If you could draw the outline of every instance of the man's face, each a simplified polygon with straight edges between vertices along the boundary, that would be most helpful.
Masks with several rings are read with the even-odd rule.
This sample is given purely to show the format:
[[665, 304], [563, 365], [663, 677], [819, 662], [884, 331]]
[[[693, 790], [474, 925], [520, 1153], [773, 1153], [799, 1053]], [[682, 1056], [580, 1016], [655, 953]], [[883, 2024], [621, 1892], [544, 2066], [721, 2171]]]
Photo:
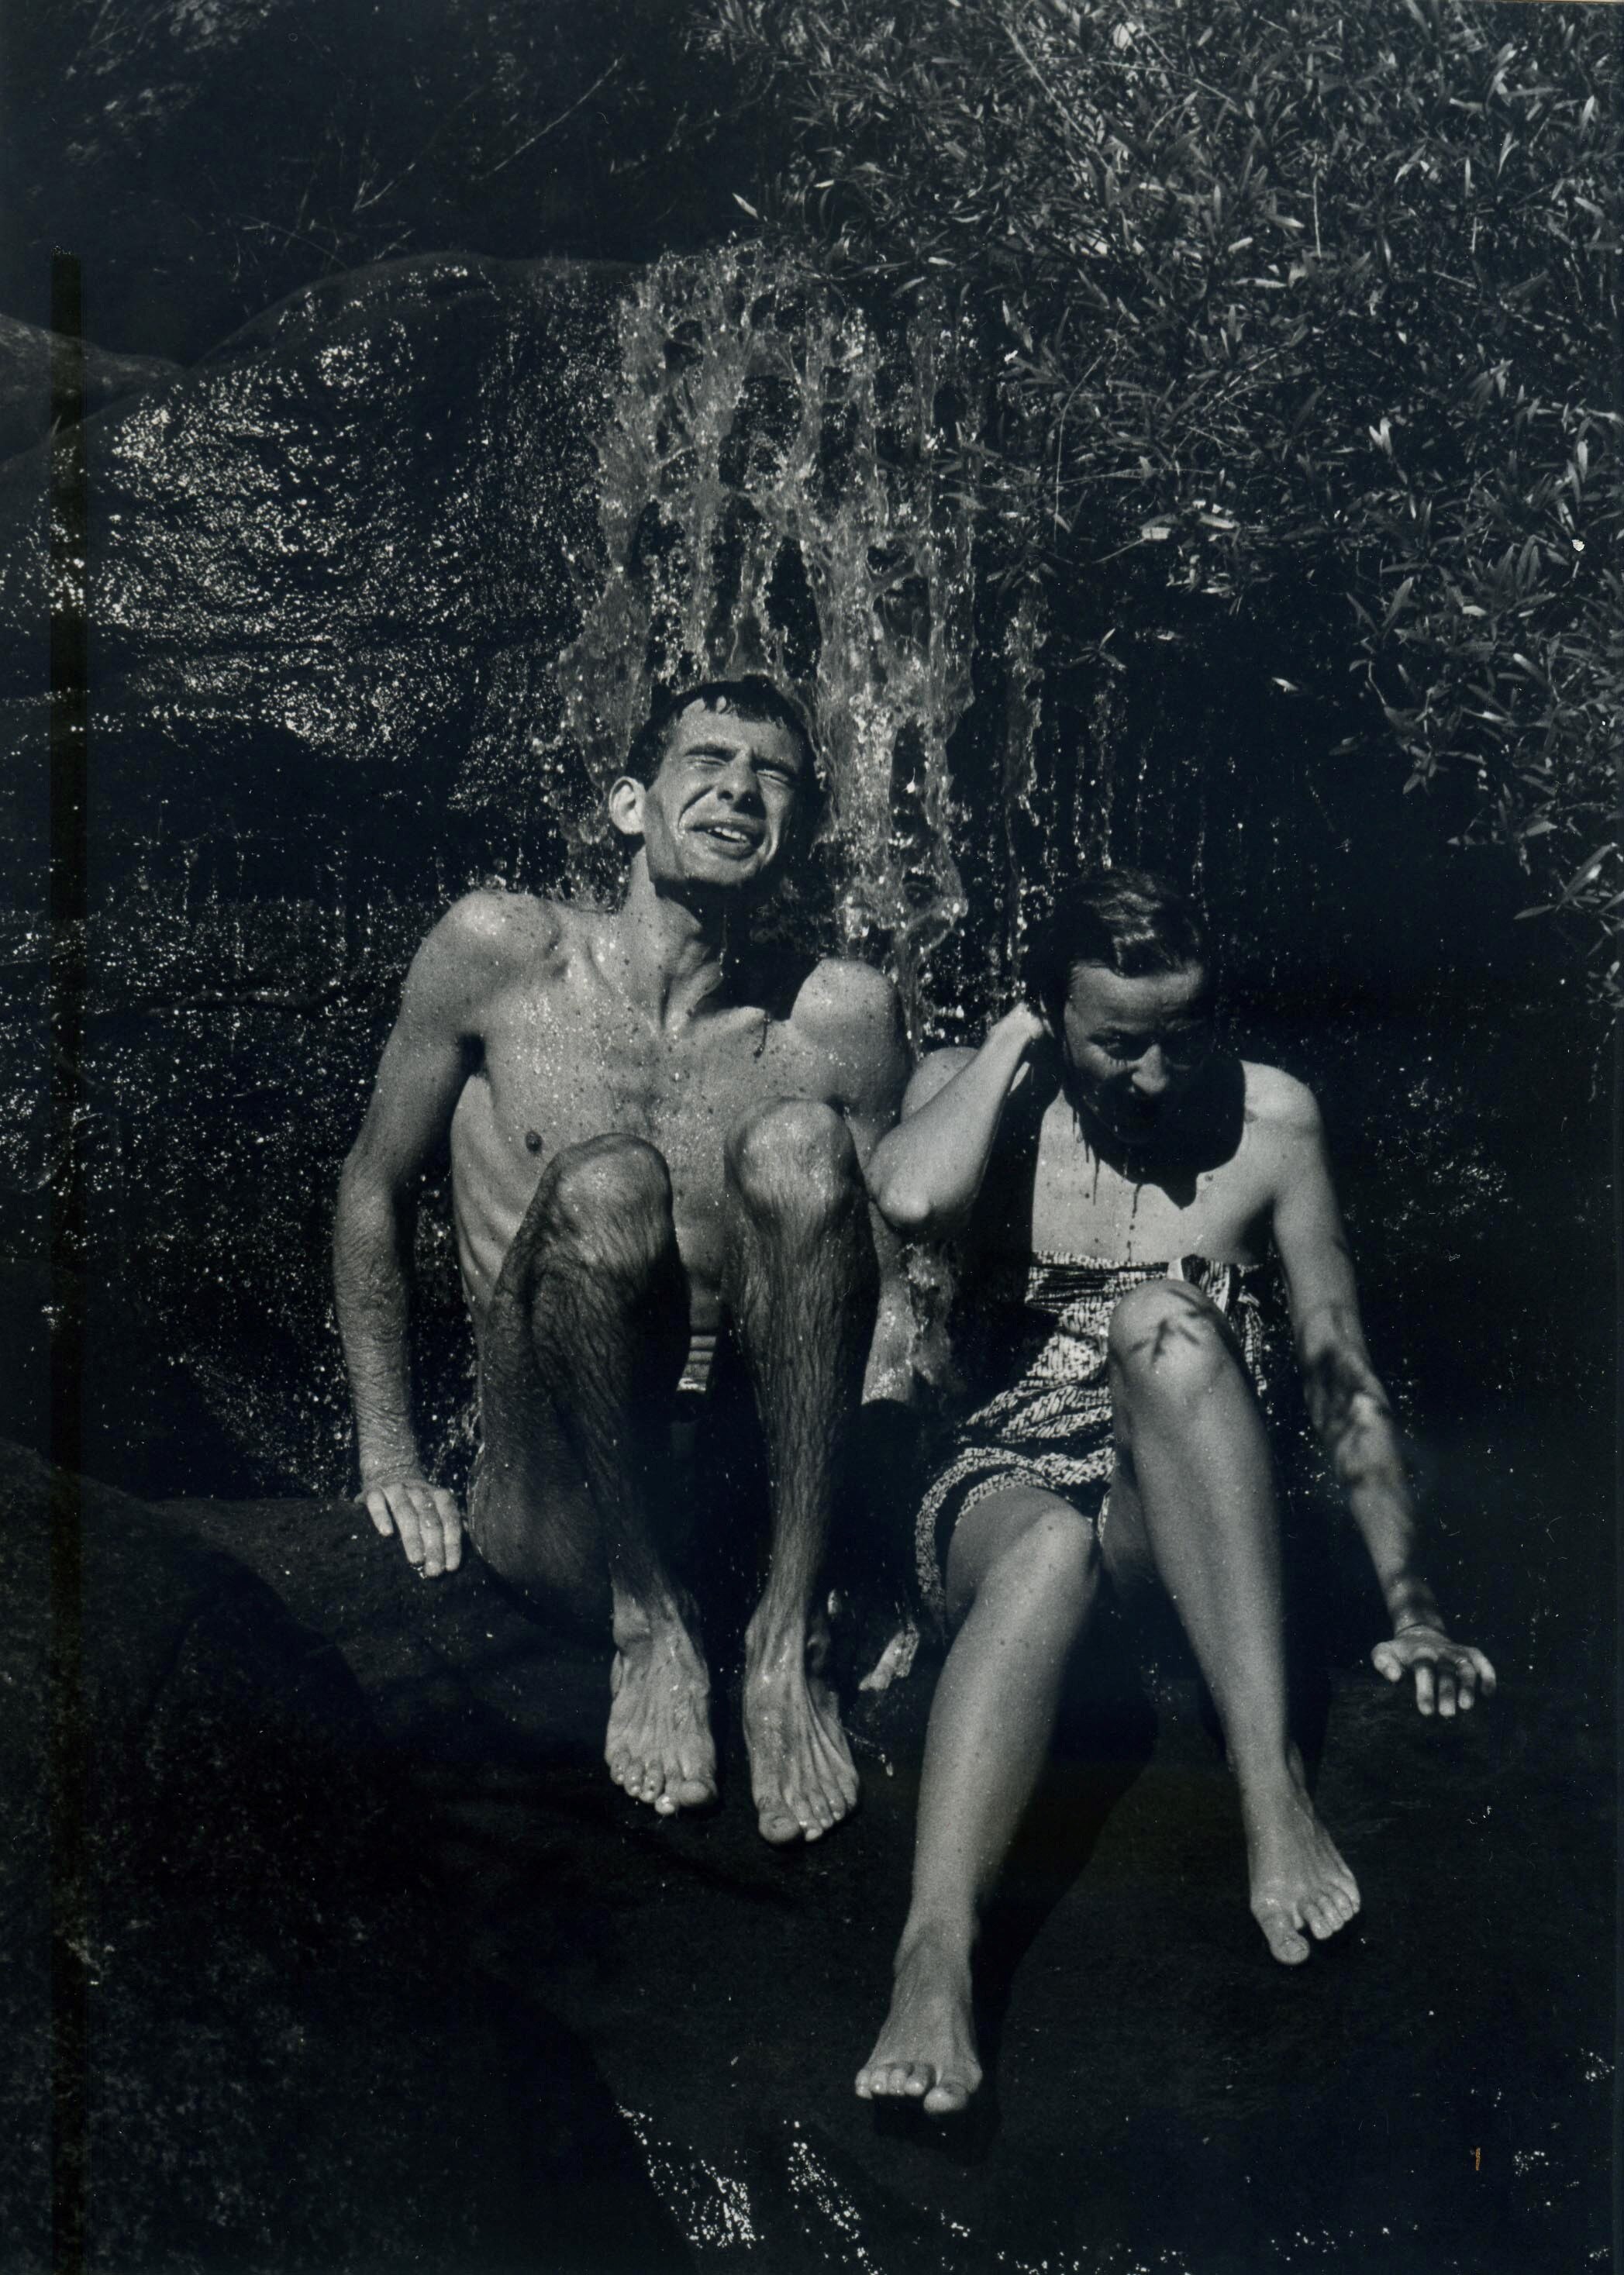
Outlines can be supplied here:
[[1106, 1132], [1130, 1144], [1152, 1136], [1170, 1106], [1189, 1089], [1213, 1049], [1212, 1004], [1206, 973], [1199, 965], [1127, 979], [1097, 964], [1075, 966], [1064, 1009], [1062, 1039], [1075, 1096]]
[[673, 727], [654, 782], [646, 786], [623, 780], [610, 797], [616, 826], [642, 836], [651, 878], [656, 882], [736, 889], [765, 886], [774, 873], [804, 801], [806, 758], [795, 735], [776, 722], [752, 720], [695, 701], [682, 713]]

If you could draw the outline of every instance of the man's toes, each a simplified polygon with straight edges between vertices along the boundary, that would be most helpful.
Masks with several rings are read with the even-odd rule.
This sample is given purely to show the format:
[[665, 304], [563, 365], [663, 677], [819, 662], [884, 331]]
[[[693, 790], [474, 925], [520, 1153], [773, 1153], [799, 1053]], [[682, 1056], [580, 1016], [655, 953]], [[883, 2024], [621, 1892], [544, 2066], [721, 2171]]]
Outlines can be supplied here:
[[785, 1845], [803, 1837], [803, 1826], [781, 1801], [758, 1803], [759, 1829], [762, 1837], [774, 1845]]
[[674, 1805], [684, 1809], [697, 1809], [704, 1807], [714, 1802], [716, 1796], [714, 1785], [709, 1779], [695, 1773], [684, 1773], [675, 1787]]
[[971, 2080], [951, 2072], [944, 2072], [925, 2097], [923, 2105], [926, 2113], [933, 2116], [956, 2114], [965, 2109], [978, 2080]]
[[855, 1768], [849, 1761], [837, 1758], [832, 1776], [825, 1776], [825, 1788], [829, 1799], [833, 1816], [836, 1821], [855, 1808], [861, 1789]]

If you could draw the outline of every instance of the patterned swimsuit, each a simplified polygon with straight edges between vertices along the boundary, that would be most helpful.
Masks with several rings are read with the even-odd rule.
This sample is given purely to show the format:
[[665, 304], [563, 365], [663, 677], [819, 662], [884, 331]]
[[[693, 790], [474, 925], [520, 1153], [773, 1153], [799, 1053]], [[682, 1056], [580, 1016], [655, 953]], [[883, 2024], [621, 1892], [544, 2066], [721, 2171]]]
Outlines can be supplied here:
[[1000, 1385], [956, 1426], [949, 1459], [925, 1493], [916, 1523], [917, 1563], [924, 1599], [939, 1619], [946, 1620], [945, 1564], [953, 1529], [967, 1508], [994, 1494], [1018, 1487], [1035, 1487], [1065, 1499], [1104, 1530], [1106, 1497], [1115, 1454], [1107, 1343], [1112, 1312], [1129, 1291], [1160, 1278], [1181, 1279], [1203, 1293], [1228, 1320], [1256, 1387], [1266, 1403], [1271, 1340], [1264, 1296], [1273, 1277], [1268, 1266], [1243, 1266], [1190, 1256], [1165, 1264], [1116, 1266], [1061, 1254], [1039, 1254], [1024, 1267], [1012, 1260], [983, 1271], [962, 1338], [963, 1357], [971, 1380]]

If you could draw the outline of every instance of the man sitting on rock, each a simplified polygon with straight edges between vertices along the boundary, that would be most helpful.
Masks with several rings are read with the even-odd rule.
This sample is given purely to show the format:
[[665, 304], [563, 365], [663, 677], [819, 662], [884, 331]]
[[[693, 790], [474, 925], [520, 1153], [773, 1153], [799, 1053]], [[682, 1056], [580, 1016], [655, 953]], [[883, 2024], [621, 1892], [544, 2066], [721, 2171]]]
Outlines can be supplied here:
[[344, 1169], [335, 1232], [336, 1293], [358, 1425], [363, 1499], [374, 1524], [427, 1577], [456, 1568], [461, 1549], [457, 1505], [425, 1476], [412, 1422], [406, 1328], [412, 1222], [419, 1175], [449, 1141], [457, 1257], [479, 1347], [482, 1440], [467, 1528], [487, 1564], [535, 1605], [611, 1631], [616, 1647], [606, 1757], [616, 1782], [663, 1815], [710, 1803], [717, 1791], [706, 1665], [673, 1559], [672, 1514], [680, 1495], [670, 1491], [678, 1392], [704, 1394], [721, 1339], [752, 1383], [769, 1478], [769, 1568], [745, 1636], [743, 1720], [760, 1831], [772, 1842], [818, 1839], [854, 1806], [858, 1785], [833, 1695], [820, 1672], [827, 1638], [817, 1604], [842, 1451], [865, 1381], [906, 1315], [880, 1289], [863, 1164], [896, 1115], [909, 1062], [894, 989], [862, 964], [819, 963], [781, 1017], [747, 974], [743, 924], [810, 840], [820, 797], [806, 724], [770, 681], [755, 677], [704, 684], [657, 704], [607, 799], [612, 826], [637, 846], [623, 903], [614, 913], [495, 889], [470, 893], [440, 920], [414, 958], [361, 1132]]

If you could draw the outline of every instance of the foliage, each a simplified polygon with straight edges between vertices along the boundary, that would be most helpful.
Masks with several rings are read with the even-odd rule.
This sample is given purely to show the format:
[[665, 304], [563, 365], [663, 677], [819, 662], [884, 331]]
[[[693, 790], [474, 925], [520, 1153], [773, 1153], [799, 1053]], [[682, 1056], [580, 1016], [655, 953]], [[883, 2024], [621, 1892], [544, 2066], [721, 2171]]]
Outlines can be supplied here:
[[1624, 872], [1615, 756], [1624, 719], [1624, 592], [1615, 556], [1623, 494], [1615, 324], [1620, 208], [1617, 37], [1610, 10], [1483, 7], [1475, 0], [1390, 0], [1360, 10], [1324, 0], [709, 0], [707, 41], [753, 79], [784, 151], [777, 177], [744, 199], [851, 289], [884, 300], [934, 293], [975, 327], [993, 378], [979, 452], [959, 469], [1012, 581], [1042, 578], [1062, 653], [1105, 662], [1114, 625], [1147, 619], [1183, 638], [1203, 615], [1265, 607], [1294, 643], [1277, 684], [1325, 696], [1353, 665], [1356, 739], [1403, 752], [1411, 784], [1458, 788], [1464, 834], [1514, 846], [1545, 909], [1579, 918], [1604, 997], [1624, 1001], [1616, 944]]

